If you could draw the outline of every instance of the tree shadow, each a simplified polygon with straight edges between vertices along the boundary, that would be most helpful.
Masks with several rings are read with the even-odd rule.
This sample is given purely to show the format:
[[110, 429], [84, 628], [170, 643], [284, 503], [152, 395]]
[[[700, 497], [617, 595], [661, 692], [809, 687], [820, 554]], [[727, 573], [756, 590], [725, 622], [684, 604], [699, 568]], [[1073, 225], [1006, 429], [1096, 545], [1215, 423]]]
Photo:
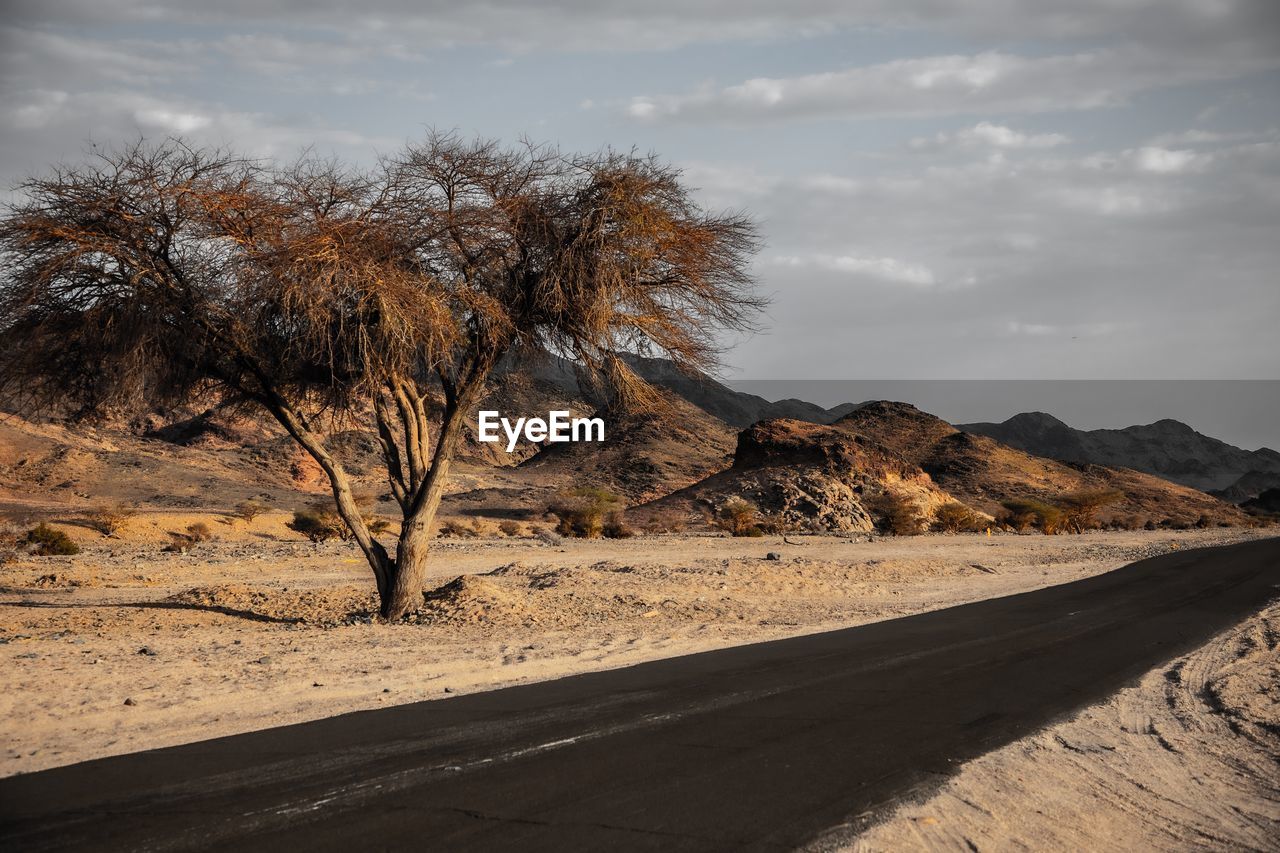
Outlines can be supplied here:
[[69, 518], [50, 518], [47, 523], [77, 527], [87, 529], [99, 534], [104, 538], [113, 538], [109, 534], [105, 534], [96, 523], [88, 519], [75, 517]]
[[0, 607], [15, 607], [41, 609], [102, 608], [129, 609], [186, 610], [216, 613], [262, 623], [300, 625], [305, 619], [293, 617], [279, 617], [223, 606], [169, 601], [96, 603], [88, 602], [48, 602], [22, 601], [20, 602], [0, 602]]

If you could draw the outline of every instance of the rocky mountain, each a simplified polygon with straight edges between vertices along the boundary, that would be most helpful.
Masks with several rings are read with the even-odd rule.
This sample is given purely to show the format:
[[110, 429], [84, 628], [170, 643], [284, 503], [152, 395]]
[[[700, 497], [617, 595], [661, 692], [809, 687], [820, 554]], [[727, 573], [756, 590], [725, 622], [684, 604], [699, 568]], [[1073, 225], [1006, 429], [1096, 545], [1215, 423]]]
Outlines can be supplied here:
[[1199, 433], [1184, 423], [1168, 419], [1121, 429], [1077, 430], [1043, 411], [1018, 414], [1002, 423], [975, 423], [958, 425], [962, 431], [988, 436], [1008, 445], [1036, 455], [1072, 462], [1131, 468], [1203, 490], [1233, 490], [1225, 494], [1236, 501], [1258, 494], [1251, 488], [1276, 484], [1265, 475], [1280, 477], [1280, 453], [1267, 448], [1248, 451]]
[[930, 475], [939, 486], [974, 507], [996, 513], [1002, 500], [1030, 498], [1050, 502], [1066, 494], [1085, 491], [1117, 490], [1125, 494], [1124, 500], [1107, 509], [1110, 517], [1136, 516], [1145, 521], [1193, 524], [1203, 515], [1215, 520], [1242, 521], [1244, 516], [1234, 507], [1204, 492], [1139, 471], [1084, 462], [1068, 462], [1042, 457], [983, 435], [961, 429], [907, 404], [883, 401], [866, 405], [833, 424], [887, 444]]
[[739, 433], [732, 466], [693, 485], [634, 510], [636, 518], [674, 516], [684, 520], [715, 516], [731, 498], [743, 498], [790, 527], [846, 532], [866, 532], [875, 528], [869, 501], [886, 492], [911, 502], [925, 519], [931, 518], [938, 507], [954, 499], [940, 488], [921, 469], [883, 445], [838, 427], [788, 419], [773, 419], [757, 423]]
[[[816, 423], [829, 423], [856, 408], [858, 404], [846, 403], [829, 409], [798, 399], [771, 401], [759, 396], [737, 391], [704, 374], [689, 374], [678, 369], [670, 360], [628, 354], [624, 359], [633, 371], [652, 385], [669, 391], [723, 422], [740, 429], [769, 418], [788, 418]], [[558, 386], [562, 394], [585, 399], [594, 399], [595, 393], [583, 384], [582, 377], [573, 362], [549, 354], [526, 370], [531, 376]]]
[[1262, 515], [1280, 516], [1280, 488], [1270, 488], [1241, 504], [1242, 508], [1251, 513]]

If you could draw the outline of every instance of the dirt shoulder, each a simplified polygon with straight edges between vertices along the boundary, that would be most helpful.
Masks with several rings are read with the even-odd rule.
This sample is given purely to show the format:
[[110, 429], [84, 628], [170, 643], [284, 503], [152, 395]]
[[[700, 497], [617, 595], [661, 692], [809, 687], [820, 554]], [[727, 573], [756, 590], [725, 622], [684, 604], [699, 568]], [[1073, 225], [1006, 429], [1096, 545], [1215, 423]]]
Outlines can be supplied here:
[[440, 588], [408, 624], [372, 624], [374, 600], [369, 573], [353, 546], [302, 543], [275, 517], [218, 529], [215, 539], [186, 554], [161, 552], [164, 531], [195, 517], [149, 517], [123, 542], [78, 534], [87, 550], [74, 558], [25, 558], [0, 569], [0, 721], [0, 774], [6, 775], [372, 708], [436, 698], [739, 644], [875, 621], [1076, 580], [1170, 550], [1235, 541], [1259, 534], [1226, 530], [1045, 536], [929, 536], [894, 539], [805, 537], [793, 546], [775, 538], [740, 539], [679, 535], [552, 545], [533, 539], [440, 541], [433, 555], [432, 574]]
[[1139, 683], [1061, 723], [974, 760], [925, 801], [905, 805], [849, 845], [823, 844], [814, 847], [862, 852], [898, 850], [1257, 850], [1274, 849], [1280, 830], [1280, 607], [1273, 604], [1255, 617], [1222, 634], [1193, 653], [1149, 672]]

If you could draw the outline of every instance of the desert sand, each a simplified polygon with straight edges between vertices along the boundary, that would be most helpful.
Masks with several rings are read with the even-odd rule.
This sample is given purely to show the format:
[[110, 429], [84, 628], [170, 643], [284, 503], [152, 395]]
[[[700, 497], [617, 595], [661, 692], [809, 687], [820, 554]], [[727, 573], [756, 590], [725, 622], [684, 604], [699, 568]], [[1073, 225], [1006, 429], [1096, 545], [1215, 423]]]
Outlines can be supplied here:
[[1273, 605], [1245, 623], [1223, 633], [1195, 652], [1152, 670], [1138, 683], [1060, 723], [974, 760], [924, 802], [905, 804], [850, 844], [815, 844], [814, 849], [840, 849], [866, 853], [896, 850], [1275, 850], [1280, 830], [1280, 605]]
[[[1081, 579], [1157, 553], [1263, 535], [1257, 531], [1219, 530], [1096, 533], [1066, 537], [1003, 534], [889, 538], [818, 536], [731, 539], [718, 535], [672, 534], [615, 541], [547, 541], [534, 537], [439, 540], [431, 564], [436, 592], [403, 623], [377, 624], [372, 576], [354, 546], [340, 543], [311, 544], [286, 528], [283, 512], [260, 516], [251, 524], [214, 514], [143, 512], [115, 539], [69, 524], [64, 526], [86, 549], [75, 557], [22, 557], [0, 569], [0, 623], [2, 756], [0, 774], [6, 775], [394, 704], [421, 701], [738, 644], [865, 623]], [[214, 529], [214, 538], [185, 553], [163, 552], [169, 533], [201, 519]]]

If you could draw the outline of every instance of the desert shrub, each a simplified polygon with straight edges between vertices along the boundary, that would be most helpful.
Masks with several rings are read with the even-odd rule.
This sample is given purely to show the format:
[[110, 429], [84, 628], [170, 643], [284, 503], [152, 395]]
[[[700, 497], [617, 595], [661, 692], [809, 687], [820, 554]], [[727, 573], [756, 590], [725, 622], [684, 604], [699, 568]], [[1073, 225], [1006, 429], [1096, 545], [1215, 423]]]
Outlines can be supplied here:
[[1143, 529], [1147, 531], [1153, 531], [1157, 529], [1157, 525], [1155, 521], [1149, 518], [1143, 525]]
[[186, 553], [194, 548], [198, 541], [187, 533], [169, 532], [170, 542], [162, 550], [163, 552], [178, 553]]
[[635, 530], [629, 526], [623, 518], [621, 513], [613, 512], [605, 520], [602, 527], [602, 534], [605, 538], [616, 539], [632, 538], [635, 534]]
[[735, 537], [756, 537], [764, 535], [760, 526], [761, 514], [755, 504], [739, 496], [735, 496], [728, 499], [711, 519], [711, 525], [717, 529], [724, 531]]
[[117, 504], [99, 507], [86, 514], [86, 521], [89, 526], [106, 536], [111, 537], [116, 535], [123, 527], [137, 512], [135, 508], [122, 504]]
[[20, 538], [17, 528], [8, 523], [0, 522], [0, 567], [17, 559], [17, 550]]
[[548, 528], [540, 526], [531, 526], [531, 532], [534, 537], [550, 545], [560, 545], [564, 543], [564, 537]]
[[327, 503], [318, 501], [301, 510], [295, 511], [292, 519], [287, 526], [291, 529], [305, 536], [312, 542], [321, 542], [333, 539], [346, 540], [350, 534], [348, 529], [336, 510]]
[[1197, 529], [1204, 529], [1216, 526], [1214, 521], [1208, 514], [1201, 514], [1194, 525]]
[[189, 525], [186, 529], [186, 535], [195, 543], [207, 541], [211, 538], [212, 534], [208, 525], [203, 522], [196, 522]]
[[1070, 493], [1060, 496], [1054, 503], [1061, 513], [1061, 527], [1068, 532], [1080, 533], [1099, 526], [1097, 514], [1103, 507], [1122, 501], [1125, 495], [1117, 490], [1090, 490]]
[[557, 520], [555, 531], [558, 535], [578, 538], [598, 538], [602, 536], [606, 517], [617, 508], [621, 501], [620, 497], [603, 489], [588, 486], [577, 488], [565, 493], [557, 502], [547, 509]]
[[522, 535], [523, 531], [523, 526], [518, 522], [511, 520], [502, 520], [498, 522], [499, 532], [508, 537], [517, 537]]
[[80, 553], [81, 549], [66, 533], [51, 527], [44, 523], [41, 523], [27, 532], [19, 544], [29, 546], [35, 555], [42, 556], [55, 556], [74, 555]]
[[685, 531], [687, 524], [686, 519], [680, 514], [673, 512], [663, 512], [649, 515], [641, 524], [642, 531], [649, 534], [678, 533]]
[[470, 523], [470, 528], [473, 534], [478, 537], [491, 536], [495, 530], [495, 526], [480, 518], [474, 516]]
[[247, 523], [251, 523], [258, 516], [270, 510], [269, 506], [255, 499], [249, 499], [238, 504], [234, 511], [234, 515]]
[[[757, 526], [763, 535], [783, 535], [796, 529], [794, 524], [787, 520], [782, 513], [771, 513], [761, 514]], [[815, 519], [814, 526], [810, 528], [814, 532], [820, 532], [820, 528]]]
[[473, 536], [473, 531], [469, 525], [462, 521], [457, 519], [448, 519], [440, 523], [438, 531], [438, 535], [445, 537], [463, 538]]
[[[316, 500], [303, 510], [295, 511], [292, 520], [286, 525], [291, 529], [302, 534], [315, 543], [336, 539], [344, 542], [351, 540], [352, 534], [332, 502], [327, 500]], [[370, 513], [375, 499], [369, 495], [357, 495], [354, 500], [370, 533], [375, 535], [385, 532], [390, 526], [390, 522]]]
[[1033, 499], [1005, 500], [1002, 504], [1009, 514], [1008, 521], [1019, 532], [1032, 528], [1038, 529], [1047, 536], [1062, 532], [1064, 512], [1057, 506]]
[[916, 504], [903, 496], [888, 492], [882, 492], [871, 499], [867, 505], [874, 519], [878, 531], [896, 536], [917, 535], [921, 533], [925, 523]]
[[953, 501], [940, 506], [936, 512], [932, 526], [934, 530], [949, 533], [972, 532], [978, 532], [986, 528], [986, 520], [968, 507], [961, 503]]

